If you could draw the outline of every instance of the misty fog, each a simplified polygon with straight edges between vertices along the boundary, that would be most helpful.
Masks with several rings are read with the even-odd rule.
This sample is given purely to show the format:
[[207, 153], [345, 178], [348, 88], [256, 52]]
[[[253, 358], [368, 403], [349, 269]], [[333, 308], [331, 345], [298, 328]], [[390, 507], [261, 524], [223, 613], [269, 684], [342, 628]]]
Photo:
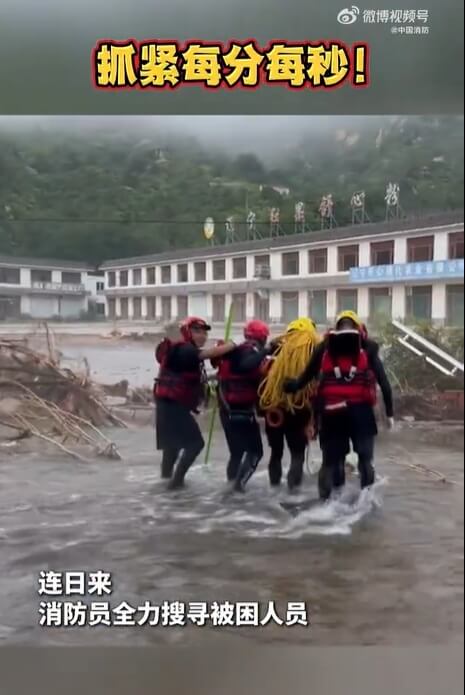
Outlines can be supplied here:
[[265, 158], [268, 152], [295, 147], [303, 138], [317, 141], [332, 131], [343, 130], [379, 128], [388, 117], [372, 116], [240, 116], [116, 116], [111, 117], [97, 116], [26, 116], [0, 117], [0, 133], [20, 133], [48, 132], [80, 134], [84, 136], [96, 133], [103, 133], [108, 136], [134, 135], [134, 139], [159, 135], [163, 137], [192, 136], [196, 138], [204, 145], [223, 149], [228, 152], [253, 152]]

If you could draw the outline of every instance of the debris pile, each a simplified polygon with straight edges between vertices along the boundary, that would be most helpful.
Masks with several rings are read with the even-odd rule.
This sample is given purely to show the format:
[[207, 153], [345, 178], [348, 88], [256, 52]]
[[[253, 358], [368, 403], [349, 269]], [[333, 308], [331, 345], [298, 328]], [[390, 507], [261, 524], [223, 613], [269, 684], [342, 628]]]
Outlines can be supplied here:
[[113, 414], [104, 403], [104, 393], [90, 380], [88, 364], [82, 373], [76, 373], [61, 366], [47, 331], [48, 355], [42, 354], [30, 348], [24, 341], [18, 342], [0, 339], [0, 426], [14, 432], [9, 441], [35, 437], [51, 444], [70, 456], [84, 460], [79, 451], [91, 451], [96, 455], [116, 459], [121, 458], [115, 446], [104, 434], [100, 428], [111, 426], [128, 427], [125, 423]]

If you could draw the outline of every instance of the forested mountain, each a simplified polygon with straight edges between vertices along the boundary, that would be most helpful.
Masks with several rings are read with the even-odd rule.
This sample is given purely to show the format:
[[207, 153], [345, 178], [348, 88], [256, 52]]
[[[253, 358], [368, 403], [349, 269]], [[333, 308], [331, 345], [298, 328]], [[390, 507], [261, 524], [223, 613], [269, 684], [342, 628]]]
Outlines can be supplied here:
[[[220, 237], [227, 217], [233, 216], [237, 223], [244, 222], [247, 209], [254, 211], [265, 232], [271, 207], [280, 207], [283, 231], [292, 233], [295, 202], [304, 201], [309, 225], [318, 229], [318, 206], [322, 195], [332, 192], [335, 202], [335, 214], [338, 224], [349, 223], [351, 215], [349, 203], [353, 191], [366, 190], [368, 214], [373, 221], [384, 218], [384, 190], [389, 181], [400, 183], [401, 203], [404, 213], [463, 207], [463, 118], [400, 117], [351, 120], [345, 128], [340, 122], [314, 133], [311, 117], [297, 140], [287, 138], [292, 119], [283, 119], [283, 127], [259, 154], [225, 147], [184, 134], [168, 134], [161, 129], [139, 130], [136, 118], [133, 127], [118, 131], [40, 130], [0, 130], [0, 254], [53, 257], [97, 263], [104, 259], [155, 252], [172, 247], [187, 247], [205, 243], [201, 232], [206, 216], [214, 217]], [[290, 189], [288, 197], [277, 192], [277, 187]]]

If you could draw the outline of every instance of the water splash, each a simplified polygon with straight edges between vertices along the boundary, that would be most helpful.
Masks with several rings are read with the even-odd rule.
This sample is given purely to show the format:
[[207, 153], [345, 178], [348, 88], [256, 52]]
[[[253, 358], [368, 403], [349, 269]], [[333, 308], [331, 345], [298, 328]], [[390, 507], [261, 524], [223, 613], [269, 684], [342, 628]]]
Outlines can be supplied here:
[[310, 535], [350, 535], [355, 525], [374, 510], [382, 506], [381, 491], [388, 479], [378, 479], [372, 488], [360, 492], [357, 481], [350, 482], [341, 493], [326, 503], [319, 502], [316, 486], [313, 482], [306, 483], [298, 494], [270, 490], [265, 475], [257, 475], [245, 495], [232, 494], [229, 485], [218, 490], [218, 481], [203, 477], [201, 487], [193, 482], [187, 490], [178, 493], [157, 495], [157, 504], [149, 511], [147, 506], [144, 511], [149, 512], [146, 518], [156, 519], [159, 530], [177, 523], [188, 524], [190, 529], [196, 533], [206, 535], [219, 531], [242, 537], [280, 538], [296, 539]]

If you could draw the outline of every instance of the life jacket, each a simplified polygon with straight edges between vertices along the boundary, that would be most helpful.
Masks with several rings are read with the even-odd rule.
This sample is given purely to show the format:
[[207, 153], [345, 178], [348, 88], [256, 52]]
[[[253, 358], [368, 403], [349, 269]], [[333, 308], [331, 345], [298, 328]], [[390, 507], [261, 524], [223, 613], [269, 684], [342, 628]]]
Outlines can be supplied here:
[[322, 359], [317, 396], [320, 406], [327, 412], [338, 410], [348, 405], [357, 404], [366, 404], [375, 407], [377, 398], [377, 385], [375, 375], [371, 369], [366, 351], [361, 349], [354, 363], [354, 357], [340, 357], [336, 359], [330, 355], [329, 351], [325, 351]]
[[154, 385], [154, 397], [157, 399], [164, 399], [176, 402], [192, 410], [196, 410], [199, 406], [203, 396], [203, 371], [200, 362], [197, 370], [190, 372], [183, 371], [177, 372], [168, 368], [169, 357], [177, 346], [184, 345], [188, 342], [183, 340], [173, 342], [168, 339], [164, 339], [157, 348], [155, 354], [156, 358], [160, 365], [159, 373]]
[[[258, 368], [245, 373], [235, 373], [232, 368], [232, 364], [230, 359], [222, 359], [219, 365], [218, 372], [218, 383], [220, 398], [226, 406], [249, 408], [255, 407], [257, 403], [257, 395], [259, 386], [262, 378], [261, 364]], [[237, 347], [237, 350], [245, 352], [254, 344], [247, 341]]]

